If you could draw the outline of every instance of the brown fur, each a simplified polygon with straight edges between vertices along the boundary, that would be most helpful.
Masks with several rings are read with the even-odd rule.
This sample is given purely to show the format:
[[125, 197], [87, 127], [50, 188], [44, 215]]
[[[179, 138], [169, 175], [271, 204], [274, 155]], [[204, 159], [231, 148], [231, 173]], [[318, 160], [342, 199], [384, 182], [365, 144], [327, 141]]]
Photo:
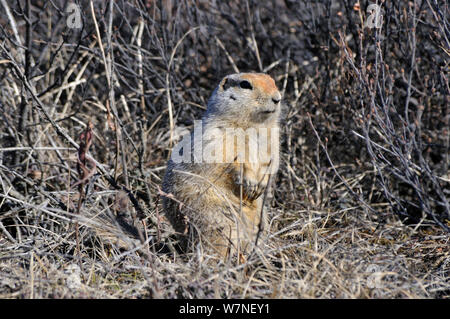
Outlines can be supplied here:
[[[190, 138], [192, 154], [196, 145], [215, 146], [218, 140], [212, 138], [214, 130], [220, 132], [224, 146], [231, 142], [233, 154], [226, 154], [225, 148], [218, 156], [224, 163], [175, 163], [173, 160], [169, 161], [163, 184], [163, 190], [174, 198], [164, 198], [163, 202], [166, 214], [180, 237], [182, 246], [186, 251], [199, 243], [209, 252], [214, 251], [224, 257], [236, 252], [243, 253], [248, 252], [252, 247], [264, 218], [262, 218], [262, 196], [269, 180], [269, 175], [275, 173], [278, 167], [278, 119], [280, 112], [280, 102], [281, 96], [272, 78], [265, 74], [245, 73], [229, 75], [222, 80], [210, 98], [207, 110], [203, 118], [203, 132], [201, 140], [197, 140], [193, 133]], [[259, 139], [250, 138], [245, 132], [249, 128], [267, 130], [269, 139], [267, 150], [271, 157], [266, 161], [250, 161], [250, 148], [261, 147]], [[226, 128], [239, 129], [235, 135], [246, 140], [241, 150], [237, 138], [226, 135]], [[246, 79], [252, 87], [241, 88], [240, 83]], [[240, 163], [237, 153], [245, 150], [245, 156]], [[227, 161], [227, 156], [231, 157], [235, 160]]]

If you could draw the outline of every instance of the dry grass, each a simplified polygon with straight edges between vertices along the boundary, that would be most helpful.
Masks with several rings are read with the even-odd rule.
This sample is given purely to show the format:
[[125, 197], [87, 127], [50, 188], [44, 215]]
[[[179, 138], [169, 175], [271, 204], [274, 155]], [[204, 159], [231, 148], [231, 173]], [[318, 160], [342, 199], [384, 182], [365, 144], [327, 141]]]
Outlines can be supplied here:
[[[382, 30], [361, 28], [369, 1], [360, 1], [359, 7], [347, 1], [275, 1], [269, 2], [249, 1], [211, 2], [185, 0], [173, 5], [171, 1], [78, 1], [83, 25], [80, 29], [67, 27], [66, 1], [19, 1], [14, 4], [0, 0], [0, 117], [0, 298], [448, 298], [450, 294], [449, 206], [450, 164], [449, 154], [450, 124], [448, 69], [449, 44], [448, 5], [435, 1], [385, 2]], [[198, 250], [187, 256], [179, 256], [172, 231], [162, 212], [160, 186], [170, 148], [204, 111], [207, 99], [220, 78], [236, 71], [265, 71], [274, 77], [285, 98], [281, 170], [274, 181], [274, 194], [267, 202], [271, 233], [245, 262], [220, 262]]]

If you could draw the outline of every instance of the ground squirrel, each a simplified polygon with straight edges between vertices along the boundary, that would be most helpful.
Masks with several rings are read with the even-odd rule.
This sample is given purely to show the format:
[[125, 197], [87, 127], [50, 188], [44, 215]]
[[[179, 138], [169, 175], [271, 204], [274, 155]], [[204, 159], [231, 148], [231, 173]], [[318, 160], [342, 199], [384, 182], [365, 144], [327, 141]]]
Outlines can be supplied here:
[[281, 109], [281, 95], [272, 78], [266, 74], [256, 73], [241, 73], [229, 75], [223, 78], [210, 97], [206, 111], [200, 121], [196, 121], [193, 132], [185, 136], [181, 142], [173, 148], [163, 183], [163, 191], [167, 194], [162, 201], [167, 217], [180, 237], [182, 249], [189, 249], [190, 245], [201, 243], [203, 247], [216, 252], [225, 257], [231, 254], [248, 252], [253, 245], [264, 221], [262, 214], [263, 195], [269, 180], [269, 176], [277, 172], [279, 159], [279, 117]]

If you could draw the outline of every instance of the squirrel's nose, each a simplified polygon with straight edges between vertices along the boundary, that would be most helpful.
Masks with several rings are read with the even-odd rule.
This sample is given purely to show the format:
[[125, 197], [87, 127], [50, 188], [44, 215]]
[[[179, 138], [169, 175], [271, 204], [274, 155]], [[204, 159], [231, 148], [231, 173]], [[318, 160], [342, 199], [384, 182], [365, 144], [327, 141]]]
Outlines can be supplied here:
[[278, 104], [281, 100], [281, 95], [278, 91], [276, 95], [272, 97], [272, 102], [273, 100], [274, 104]]

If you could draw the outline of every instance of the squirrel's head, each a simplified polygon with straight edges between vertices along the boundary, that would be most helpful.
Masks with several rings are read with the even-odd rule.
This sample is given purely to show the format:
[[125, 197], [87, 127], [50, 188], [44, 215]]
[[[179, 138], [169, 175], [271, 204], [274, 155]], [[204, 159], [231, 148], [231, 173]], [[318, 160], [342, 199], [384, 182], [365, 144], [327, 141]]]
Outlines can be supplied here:
[[229, 75], [222, 79], [209, 100], [207, 114], [232, 119], [239, 119], [246, 123], [262, 124], [277, 120], [279, 116], [281, 108], [281, 95], [275, 84], [274, 80], [268, 74], [258, 73], [240, 73]]

